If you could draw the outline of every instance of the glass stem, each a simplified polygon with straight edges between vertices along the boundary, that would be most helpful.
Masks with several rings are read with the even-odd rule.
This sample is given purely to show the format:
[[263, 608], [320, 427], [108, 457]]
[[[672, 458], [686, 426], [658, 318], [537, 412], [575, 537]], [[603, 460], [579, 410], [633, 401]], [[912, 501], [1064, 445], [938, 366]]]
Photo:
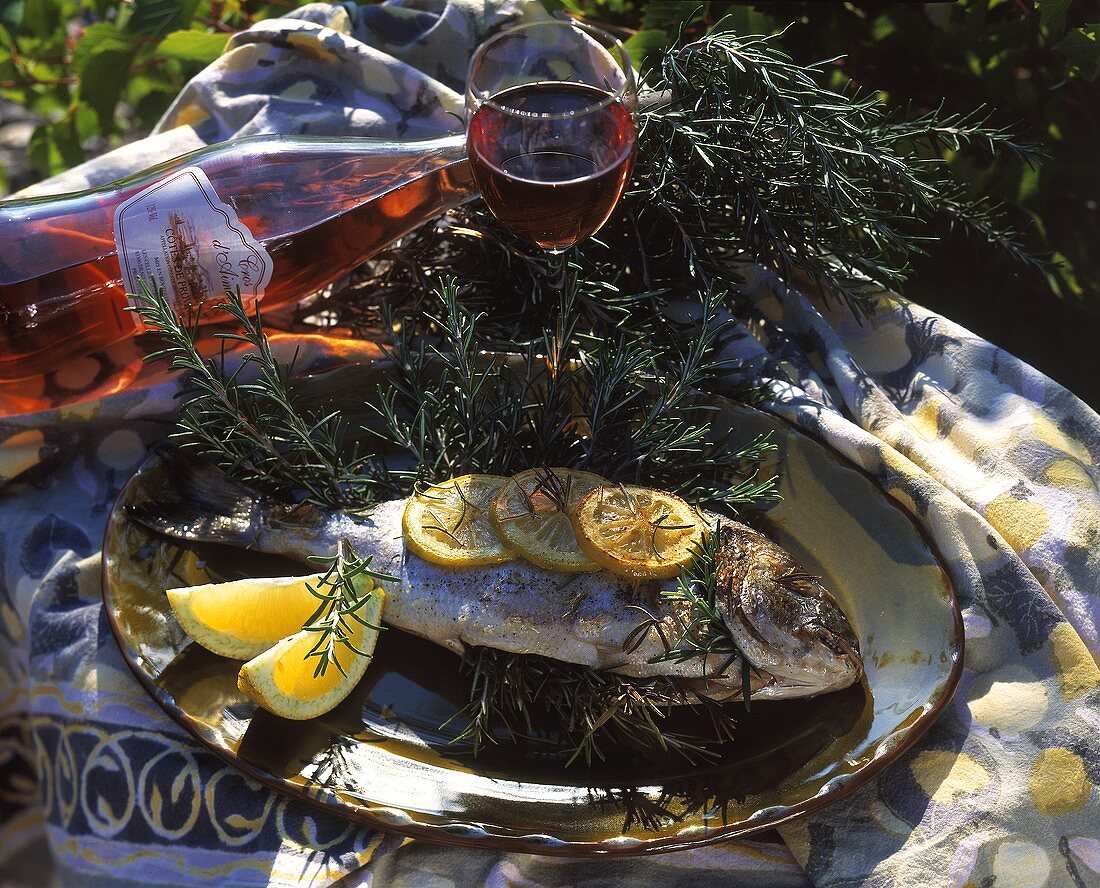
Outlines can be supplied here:
[[566, 289], [567, 277], [569, 270], [569, 250], [562, 250], [549, 252], [547, 258], [547, 280], [551, 293], [560, 294]]

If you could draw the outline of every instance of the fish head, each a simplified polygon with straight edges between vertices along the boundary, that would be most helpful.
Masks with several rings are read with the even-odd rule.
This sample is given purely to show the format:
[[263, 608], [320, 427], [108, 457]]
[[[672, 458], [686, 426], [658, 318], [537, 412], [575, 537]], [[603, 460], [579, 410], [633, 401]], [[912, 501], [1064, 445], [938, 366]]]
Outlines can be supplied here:
[[856, 635], [846, 615], [817, 578], [805, 573], [793, 557], [759, 533], [743, 525], [734, 528], [722, 527], [717, 569], [717, 590], [731, 634], [753, 669], [771, 676], [772, 684], [788, 691], [800, 688], [802, 696], [838, 690], [858, 681], [864, 669]]

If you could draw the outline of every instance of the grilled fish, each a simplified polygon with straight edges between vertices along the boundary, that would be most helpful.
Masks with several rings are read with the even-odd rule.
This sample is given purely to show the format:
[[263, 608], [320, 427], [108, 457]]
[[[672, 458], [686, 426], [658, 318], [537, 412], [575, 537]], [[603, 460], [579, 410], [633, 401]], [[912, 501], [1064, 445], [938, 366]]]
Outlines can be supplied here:
[[[741, 667], [717, 658], [654, 662], [665, 650], [658, 634], [651, 631], [641, 645], [629, 651], [623, 648], [641, 619], [637, 606], [655, 616], [667, 638], [677, 638], [677, 614], [689, 605], [662, 598], [660, 590], [674, 587], [676, 580], [632, 580], [603, 571], [580, 574], [554, 573], [520, 560], [484, 568], [444, 568], [406, 552], [401, 528], [405, 500], [383, 502], [359, 513], [270, 504], [230, 481], [213, 466], [172, 451], [164, 476], [167, 485], [160, 500], [129, 508], [129, 517], [154, 530], [175, 538], [233, 545], [307, 561], [310, 555], [330, 555], [345, 538], [360, 557], [372, 557], [372, 568], [399, 579], [384, 583], [387, 595], [383, 622], [462, 653], [468, 646], [484, 646], [511, 652], [533, 654], [640, 678], [666, 674], [689, 683], [699, 694], [719, 700], [742, 696]], [[804, 697], [842, 689], [858, 681], [863, 669], [856, 636], [845, 614], [817, 579], [806, 574], [790, 554], [747, 525], [722, 519], [717, 574], [719, 607], [735, 640], [750, 662], [752, 699]]]

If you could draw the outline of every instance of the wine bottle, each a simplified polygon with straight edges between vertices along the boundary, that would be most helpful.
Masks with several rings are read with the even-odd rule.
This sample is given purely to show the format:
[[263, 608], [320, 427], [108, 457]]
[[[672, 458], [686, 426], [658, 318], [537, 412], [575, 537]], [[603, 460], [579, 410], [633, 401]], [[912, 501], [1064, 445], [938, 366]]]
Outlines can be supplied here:
[[[213, 304], [238, 287], [246, 302], [264, 309], [307, 297], [424, 222], [476, 195], [461, 136], [409, 142], [356, 138], [310, 138], [263, 135], [242, 138], [198, 150], [109, 185], [75, 193], [0, 202], [0, 388], [53, 373], [64, 364], [145, 332], [139, 316], [126, 309], [141, 286], [161, 287], [181, 315], [201, 304]], [[30, 399], [21, 408], [48, 406]]]

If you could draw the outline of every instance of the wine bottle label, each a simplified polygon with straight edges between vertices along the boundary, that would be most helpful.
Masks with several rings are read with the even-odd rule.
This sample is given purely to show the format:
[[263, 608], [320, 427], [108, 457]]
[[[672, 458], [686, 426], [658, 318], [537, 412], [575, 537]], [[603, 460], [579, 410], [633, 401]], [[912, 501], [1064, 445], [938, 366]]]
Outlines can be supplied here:
[[[114, 219], [114, 233], [123, 280], [132, 305], [144, 286], [152, 292], [160, 287], [179, 316], [186, 317], [203, 303], [223, 301], [227, 291], [234, 292], [239, 288], [244, 303], [251, 311], [263, 296], [274, 268], [271, 256], [239, 219], [234, 209], [221, 200], [205, 173], [199, 167], [187, 167], [142, 190], [117, 207]], [[132, 313], [140, 332], [146, 329], [138, 314]]]

